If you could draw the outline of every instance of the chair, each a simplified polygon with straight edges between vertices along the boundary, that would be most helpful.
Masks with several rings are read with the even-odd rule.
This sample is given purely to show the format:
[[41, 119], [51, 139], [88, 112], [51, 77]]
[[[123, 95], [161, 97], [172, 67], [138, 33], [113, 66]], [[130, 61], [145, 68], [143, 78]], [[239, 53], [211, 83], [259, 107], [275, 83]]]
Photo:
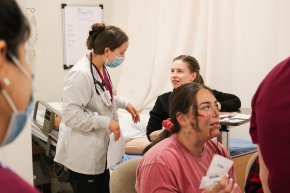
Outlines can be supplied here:
[[135, 158], [124, 162], [119, 165], [112, 171], [110, 179], [110, 192], [113, 193], [137, 193], [135, 188], [136, 174], [136, 170], [137, 166], [141, 159], [142, 158]]
[[248, 163], [250, 159], [256, 152], [249, 152], [251, 153], [247, 153], [241, 154], [235, 157], [233, 157], [234, 164], [233, 165], [234, 168], [237, 181], [237, 183], [239, 186], [239, 187], [243, 188], [245, 183], [245, 173], [247, 169], [246, 168]]
[[248, 175], [252, 165], [257, 157], [258, 156], [258, 152], [255, 152], [249, 159], [247, 163], [245, 174], [245, 182], [246, 182]]

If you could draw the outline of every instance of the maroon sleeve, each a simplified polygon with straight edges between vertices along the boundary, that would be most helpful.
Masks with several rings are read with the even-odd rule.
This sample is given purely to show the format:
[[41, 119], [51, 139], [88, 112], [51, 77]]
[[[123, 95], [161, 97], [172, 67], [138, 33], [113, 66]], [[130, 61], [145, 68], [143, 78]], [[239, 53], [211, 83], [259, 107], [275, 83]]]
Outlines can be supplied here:
[[250, 121], [250, 133], [253, 143], [256, 144], [258, 143], [257, 131], [256, 116], [255, 109], [256, 99], [259, 94], [259, 89], [258, 89], [255, 94], [252, 100], [252, 111]]
[[290, 185], [289, 181], [290, 177], [290, 169], [289, 165], [290, 161], [290, 156], [289, 152], [290, 144], [290, 58], [288, 58], [275, 66], [272, 70], [265, 78], [260, 85], [253, 99], [253, 116], [251, 120], [251, 124], [250, 131], [253, 141], [259, 144], [259, 145], [263, 159], [269, 171], [269, 175], [268, 182], [271, 192], [285, 192], [285, 190], [290, 189]]

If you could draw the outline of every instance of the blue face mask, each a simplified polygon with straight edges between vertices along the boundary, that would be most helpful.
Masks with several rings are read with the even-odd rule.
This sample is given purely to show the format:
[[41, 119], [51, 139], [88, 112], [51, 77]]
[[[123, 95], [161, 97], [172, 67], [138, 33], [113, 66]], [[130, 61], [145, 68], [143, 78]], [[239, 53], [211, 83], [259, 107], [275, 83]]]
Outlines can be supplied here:
[[10, 122], [7, 130], [3, 141], [1, 144], [1, 146], [8, 144], [14, 141], [22, 131], [24, 128], [26, 123], [29, 116], [32, 111], [33, 104], [33, 100], [31, 99], [28, 107], [26, 111], [24, 112], [13, 112], [11, 116]]
[[[24, 127], [29, 116], [32, 111], [33, 103], [32, 97], [26, 110], [27, 111], [22, 112], [18, 111], [15, 104], [11, 98], [8, 94], [6, 90], [2, 89], [1, 93], [4, 97], [13, 111], [11, 115], [10, 121], [5, 135], [3, 140], [0, 145], [1, 146], [8, 144], [14, 141], [24, 128]], [[9, 55], [12, 60], [24, 75], [30, 79], [31, 79], [28, 72], [26, 71], [17, 58], [10, 54]], [[9, 86], [10, 82], [7, 78], [5, 79], [4, 80], [5, 86]]]
[[107, 59], [105, 63], [106, 66], [112, 68], [114, 68], [118, 66], [124, 61], [124, 57], [115, 57], [115, 60], [112, 62], [111, 62]]

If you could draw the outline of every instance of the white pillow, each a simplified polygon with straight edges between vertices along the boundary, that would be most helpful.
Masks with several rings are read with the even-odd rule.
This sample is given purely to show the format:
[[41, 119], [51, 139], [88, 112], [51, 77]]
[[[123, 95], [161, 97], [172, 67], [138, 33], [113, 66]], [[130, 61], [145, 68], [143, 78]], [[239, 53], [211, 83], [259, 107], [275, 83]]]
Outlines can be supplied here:
[[118, 111], [119, 117], [119, 122], [122, 133], [125, 140], [125, 141], [136, 138], [145, 137], [147, 138], [146, 133], [146, 129], [149, 118], [149, 115], [147, 114], [140, 114], [140, 122], [136, 123], [135, 124], [132, 120], [131, 114], [126, 111], [122, 110], [120, 110]]

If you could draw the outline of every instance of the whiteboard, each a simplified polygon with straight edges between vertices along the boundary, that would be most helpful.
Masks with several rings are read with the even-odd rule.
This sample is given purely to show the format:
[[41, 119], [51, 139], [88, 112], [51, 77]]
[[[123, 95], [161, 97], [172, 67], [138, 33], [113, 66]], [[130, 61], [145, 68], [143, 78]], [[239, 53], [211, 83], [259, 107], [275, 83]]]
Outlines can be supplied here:
[[92, 24], [99, 22], [102, 22], [103, 12], [103, 4], [93, 5], [72, 5], [62, 4], [63, 20], [63, 29], [64, 51], [64, 69], [68, 69], [72, 67], [76, 62], [88, 52], [86, 45], [86, 41]]

